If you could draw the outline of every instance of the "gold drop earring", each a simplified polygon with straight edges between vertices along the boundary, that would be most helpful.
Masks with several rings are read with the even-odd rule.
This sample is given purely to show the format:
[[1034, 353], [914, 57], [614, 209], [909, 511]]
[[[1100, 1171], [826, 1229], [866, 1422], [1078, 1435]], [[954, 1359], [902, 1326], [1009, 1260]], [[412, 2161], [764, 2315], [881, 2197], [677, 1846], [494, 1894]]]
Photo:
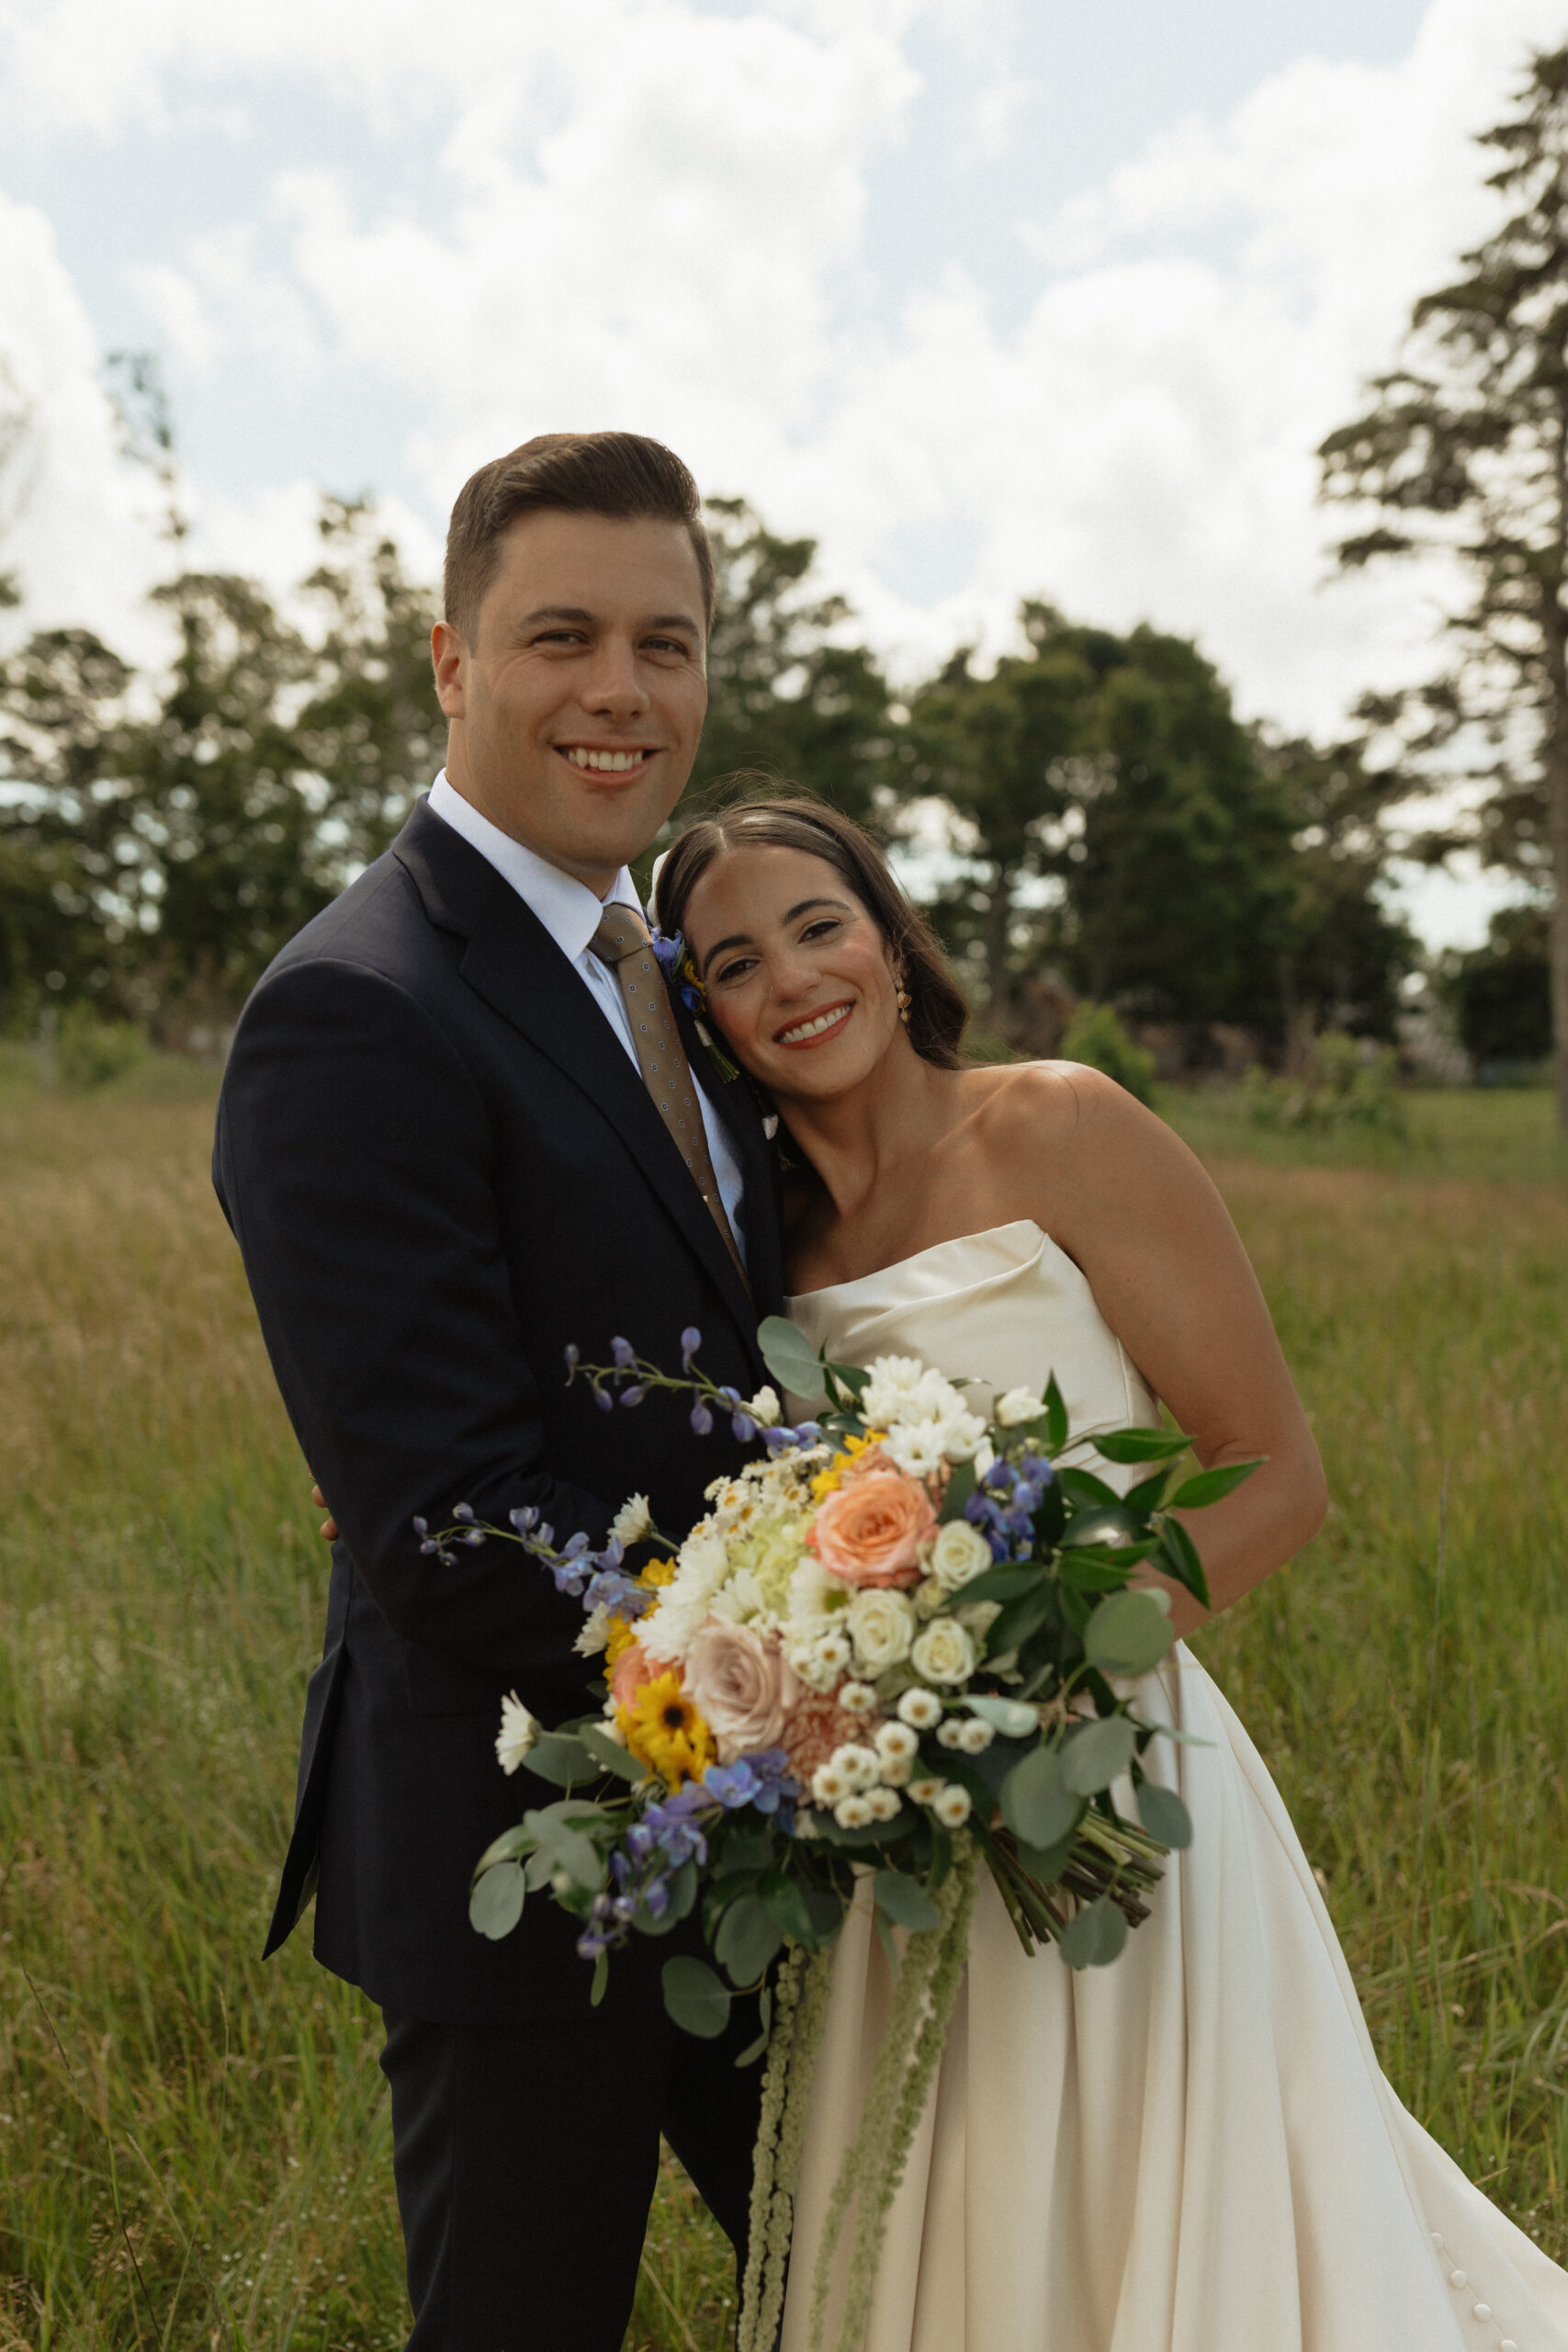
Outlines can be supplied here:
[[901, 984], [897, 990], [897, 1001], [899, 1019], [907, 1028], [909, 1023], [909, 1011], [912, 1001], [908, 990]]

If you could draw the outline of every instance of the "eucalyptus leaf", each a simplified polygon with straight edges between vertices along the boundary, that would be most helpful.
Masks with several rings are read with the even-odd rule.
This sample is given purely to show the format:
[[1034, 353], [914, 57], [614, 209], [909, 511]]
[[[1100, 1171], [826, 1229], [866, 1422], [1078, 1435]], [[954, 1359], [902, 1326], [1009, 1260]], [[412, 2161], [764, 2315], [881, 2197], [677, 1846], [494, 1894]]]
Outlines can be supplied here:
[[1235, 1490], [1263, 1465], [1260, 1459], [1245, 1463], [1223, 1465], [1199, 1473], [1183, 1483], [1169, 1498], [1168, 1508], [1175, 1510], [1196, 1510], [1214, 1504]]
[[475, 1868], [475, 1877], [502, 1861], [516, 1859], [531, 1850], [534, 1844], [533, 1834], [522, 1824], [517, 1824], [503, 1832], [485, 1849]]
[[1084, 1811], [1080, 1794], [1066, 1787], [1061, 1768], [1061, 1750], [1042, 1744], [1024, 1757], [1010, 1771], [998, 1794], [1003, 1820], [1020, 1840], [1032, 1847], [1049, 1848], [1072, 1832]]
[[584, 1724], [575, 1736], [603, 1769], [633, 1782], [638, 1782], [646, 1777], [646, 1768], [599, 1726]]
[[1040, 1589], [1044, 1573], [1039, 1563], [1000, 1563], [982, 1571], [960, 1589], [962, 1605], [967, 1606], [976, 1601], [989, 1600], [1006, 1603], [1027, 1592]]
[[1122, 1465], [1170, 1460], [1188, 1450], [1192, 1441], [1186, 1434], [1148, 1428], [1131, 1428], [1095, 1436], [1092, 1443], [1104, 1459]]
[[596, 1891], [604, 1882], [604, 1863], [595, 1845], [553, 1811], [526, 1814], [524, 1825], [534, 1833], [539, 1857], [548, 1856], [552, 1866], [564, 1871], [578, 1886]]
[[510, 1933], [521, 1920], [525, 1902], [525, 1880], [522, 1866], [513, 1859], [483, 1871], [477, 1879], [469, 1894], [468, 1912], [471, 1925], [489, 1940], [499, 1940]]
[[1128, 1924], [1123, 1913], [1107, 1897], [1102, 1896], [1077, 1911], [1064, 1931], [1059, 1947], [1063, 1960], [1073, 1969], [1108, 1965], [1119, 1956], [1127, 1940]]
[[964, 1507], [975, 1490], [976, 1481], [973, 1460], [965, 1460], [952, 1465], [949, 1480], [942, 1500], [941, 1518], [945, 1521], [963, 1517]]
[[1125, 1589], [1104, 1599], [1094, 1611], [1083, 1637], [1086, 1654], [1091, 1662], [1106, 1674], [1137, 1676], [1151, 1670], [1166, 1655], [1175, 1639], [1169, 1616], [1150, 1592]]
[[677, 1955], [665, 1962], [662, 1972], [662, 1990], [666, 2011], [679, 2028], [699, 2039], [716, 2039], [724, 2033], [728, 2022], [731, 1996], [713, 1969], [701, 1960], [690, 1955]]
[[996, 1731], [1010, 1739], [1021, 1739], [1037, 1728], [1038, 1716], [1035, 1709], [1015, 1699], [991, 1694], [969, 1695], [964, 1702], [971, 1713], [990, 1724]]
[[1039, 1886], [1047, 1889], [1056, 1883], [1071, 1858], [1076, 1840], [1076, 1829], [1066, 1833], [1049, 1848], [1040, 1848], [1019, 1840], [1016, 1853], [1020, 1865]]
[[736, 1899], [724, 1913], [713, 1943], [716, 1958], [737, 1988], [753, 1984], [783, 1945], [784, 1934], [774, 1917], [755, 1894], [744, 1894]]
[[578, 1737], [546, 1732], [537, 1739], [525, 1759], [524, 1770], [558, 1786], [568, 1787], [595, 1779], [601, 1770], [592, 1755]]
[[1145, 1828], [1162, 1844], [1174, 1850], [1183, 1850], [1190, 1845], [1192, 1834], [1190, 1816], [1183, 1801], [1179, 1795], [1157, 1783], [1145, 1780], [1136, 1792], [1139, 1815]]
[[781, 1871], [770, 1872], [759, 1884], [756, 1899], [780, 1932], [794, 1940], [812, 1947], [819, 1939], [805, 1891], [795, 1880]]
[[847, 1907], [843, 1897], [829, 1886], [808, 1883], [804, 1889], [804, 1899], [814, 1939], [814, 1948], [821, 1948], [830, 1943], [841, 1930]]
[[[1094, 1720], [1068, 1736], [1060, 1751], [1063, 1785], [1077, 1795], [1089, 1797], [1108, 1787], [1130, 1765], [1135, 1747], [1135, 1734], [1132, 1723], [1121, 1713]], [[1049, 1843], [1050, 1838], [1035, 1838], [1030, 1842]]]
[[941, 1914], [916, 1879], [886, 1867], [874, 1874], [874, 1894], [876, 1904], [894, 1924], [916, 1932], [929, 1930], [939, 1925]]
[[601, 1951], [596, 1957], [591, 1986], [590, 1997], [591, 2007], [596, 2007], [603, 2002], [607, 1987], [609, 1970], [609, 1957], [607, 1951]]
[[828, 1394], [822, 1363], [801, 1331], [784, 1317], [773, 1316], [764, 1318], [758, 1329], [758, 1344], [766, 1367], [782, 1388], [809, 1405], [825, 1401]]
[[639, 1932], [657, 1938], [669, 1933], [692, 1911], [698, 1891], [698, 1874], [695, 1863], [690, 1859], [681, 1864], [670, 1877], [668, 1906], [657, 1920], [644, 1909], [639, 1909], [634, 1922]]

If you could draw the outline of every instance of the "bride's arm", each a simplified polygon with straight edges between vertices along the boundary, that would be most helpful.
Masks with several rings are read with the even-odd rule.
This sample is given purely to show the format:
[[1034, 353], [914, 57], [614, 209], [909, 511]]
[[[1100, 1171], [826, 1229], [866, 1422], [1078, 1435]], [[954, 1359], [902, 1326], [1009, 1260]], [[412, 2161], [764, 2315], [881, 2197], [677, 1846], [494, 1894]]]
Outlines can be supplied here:
[[[1319, 1530], [1325, 1510], [1326, 1488], [1321, 1462], [1254, 1272], [1220, 1196], [1196, 1158], [1168, 1126], [1111, 1080], [1079, 1066], [1055, 1064], [1030, 1071], [1032, 1186], [1040, 1198], [1035, 1219], [1082, 1268], [1105, 1318], [1179, 1428], [1190, 1433], [1203, 1467], [1266, 1456], [1265, 1465], [1226, 1499], [1190, 1517], [1188, 1524], [1204, 1564], [1215, 1611], [1224, 1609], [1292, 1557]], [[1173, 1619], [1183, 1634], [1205, 1621], [1205, 1613], [1185, 1590], [1172, 1584]], [[1023, 1142], [1016, 1114], [1006, 1121], [1013, 1151]], [[1042, 1122], [1051, 1146], [1041, 1165]]]

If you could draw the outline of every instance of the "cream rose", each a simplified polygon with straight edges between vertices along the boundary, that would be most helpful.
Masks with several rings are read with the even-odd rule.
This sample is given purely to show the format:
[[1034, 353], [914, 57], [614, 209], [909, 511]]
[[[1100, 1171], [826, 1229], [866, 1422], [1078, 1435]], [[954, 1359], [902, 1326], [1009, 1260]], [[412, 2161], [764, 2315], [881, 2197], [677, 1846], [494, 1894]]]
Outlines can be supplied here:
[[960, 1519], [942, 1524], [926, 1553], [927, 1570], [945, 1592], [953, 1592], [993, 1566], [990, 1545], [980, 1531], [968, 1521]]
[[846, 1583], [862, 1587], [913, 1584], [919, 1577], [919, 1549], [935, 1527], [935, 1515], [928, 1493], [916, 1480], [893, 1472], [880, 1472], [855, 1479], [828, 1496], [818, 1509], [807, 1539], [824, 1566]]
[[955, 1685], [964, 1682], [973, 1671], [976, 1663], [976, 1646], [968, 1632], [951, 1616], [940, 1616], [929, 1623], [915, 1641], [911, 1655], [912, 1662], [920, 1675], [930, 1681]]
[[867, 1588], [857, 1592], [848, 1606], [845, 1621], [853, 1644], [857, 1668], [873, 1679], [909, 1657], [918, 1623], [908, 1600], [898, 1591], [879, 1588]]
[[774, 1642], [763, 1638], [749, 1626], [711, 1620], [694, 1634], [685, 1657], [684, 1681], [688, 1695], [714, 1734], [721, 1762], [780, 1745], [786, 1720], [801, 1693], [798, 1679]]

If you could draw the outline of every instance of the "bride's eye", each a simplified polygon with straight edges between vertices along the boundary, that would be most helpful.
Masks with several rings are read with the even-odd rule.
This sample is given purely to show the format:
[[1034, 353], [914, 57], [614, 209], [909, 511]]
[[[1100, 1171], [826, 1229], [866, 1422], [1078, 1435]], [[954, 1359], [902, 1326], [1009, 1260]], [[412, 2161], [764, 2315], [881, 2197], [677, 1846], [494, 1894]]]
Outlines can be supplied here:
[[757, 959], [753, 956], [738, 956], [732, 960], [725, 962], [718, 970], [710, 976], [710, 983], [722, 985], [748, 976], [756, 967]]
[[834, 917], [823, 917], [807, 926], [800, 936], [802, 944], [811, 943], [818, 944], [842, 926], [840, 918]]

